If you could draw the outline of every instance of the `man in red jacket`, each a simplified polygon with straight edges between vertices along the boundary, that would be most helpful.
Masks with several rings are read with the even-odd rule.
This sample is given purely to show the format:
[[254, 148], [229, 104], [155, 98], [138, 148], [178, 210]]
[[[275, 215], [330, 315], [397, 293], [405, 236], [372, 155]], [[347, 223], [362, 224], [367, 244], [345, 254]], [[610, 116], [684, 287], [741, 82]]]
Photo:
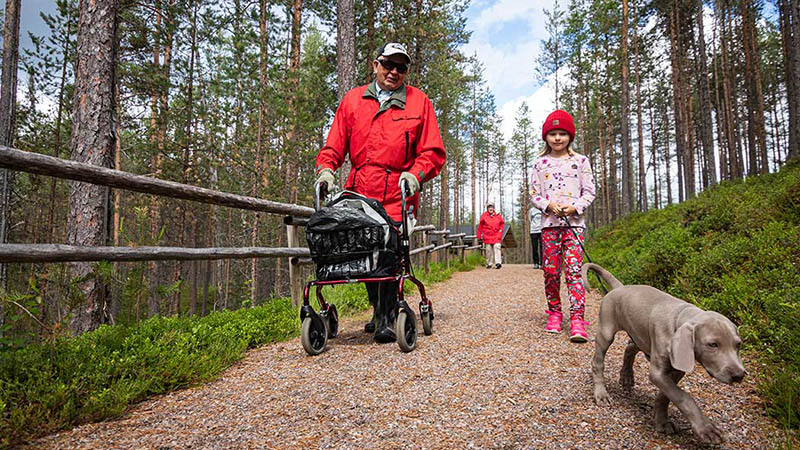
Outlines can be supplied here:
[[501, 269], [501, 245], [504, 227], [504, 220], [501, 214], [496, 212], [493, 203], [487, 203], [487, 211], [482, 214], [477, 231], [477, 237], [482, 240], [485, 245], [485, 251], [487, 263], [487, 269], [491, 269], [493, 263], [497, 269]]
[[[403, 84], [411, 60], [403, 46], [396, 43], [388, 43], [382, 47], [373, 63], [375, 82], [347, 91], [338, 108], [325, 145], [320, 151], [316, 159], [317, 181], [332, 186], [335, 180], [334, 171], [342, 165], [348, 155], [352, 166], [344, 188], [380, 201], [391, 218], [398, 222], [402, 222], [400, 182], [405, 181], [408, 187], [408, 203], [417, 213], [420, 185], [438, 175], [445, 161], [445, 153], [432, 103], [421, 90]], [[373, 306], [373, 319], [365, 327], [365, 332], [374, 332], [377, 342], [390, 342], [395, 340], [394, 325], [398, 283], [366, 283], [369, 299]]]

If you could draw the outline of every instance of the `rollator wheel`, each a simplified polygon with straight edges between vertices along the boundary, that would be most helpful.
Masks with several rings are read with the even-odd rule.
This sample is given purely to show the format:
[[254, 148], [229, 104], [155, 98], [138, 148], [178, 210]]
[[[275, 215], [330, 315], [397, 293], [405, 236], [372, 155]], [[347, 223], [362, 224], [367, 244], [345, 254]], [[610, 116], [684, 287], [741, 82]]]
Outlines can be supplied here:
[[432, 325], [433, 318], [432, 311], [421, 313], [421, 317], [423, 326], [424, 335], [428, 336], [432, 335], [433, 330]]
[[328, 332], [326, 336], [330, 339], [334, 338], [338, 336], [338, 313], [336, 308], [334, 304], [329, 304], [329, 307], [323, 319], [326, 323]]
[[328, 332], [326, 323], [317, 315], [304, 317], [301, 328], [301, 341], [304, 349], [309, 355], [314, 356], [318, 355], [323, 352], [326, 346], [328, 337]]
[[396, 321], [395, 330], [397, 342], [400, 348], [404, 352], [412, 352], [416, 347], [417, 342], [416, 319], [413, 312], [410, 313], [404, 310], [400, 310]]

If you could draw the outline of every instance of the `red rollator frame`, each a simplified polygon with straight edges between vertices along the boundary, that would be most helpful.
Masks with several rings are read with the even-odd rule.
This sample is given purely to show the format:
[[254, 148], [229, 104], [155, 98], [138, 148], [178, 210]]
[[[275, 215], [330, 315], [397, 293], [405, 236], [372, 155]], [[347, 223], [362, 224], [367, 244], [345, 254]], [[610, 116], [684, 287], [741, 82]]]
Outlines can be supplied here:
[[[334, 305], [325, 301], [321, 291], [324, 286], [352, 283], [375, 283], [396, 281], [398, 285], [395, 330], [398, 345], [403, 352], [412, 352], [417, 345], [416, 315], [405, 299], [403, 290], [405, 281], [410, 280], [419, 290], [421, 298], [419, 309], [425, 335], [432, 335], [433, 310], [432, 304], [425, 294], [425, 286], [411, 273], [409, 222], [409, 214], [412, 212], [407, 209], [406, 195], [407, 183], [404, 179], [401, 186], [401, 202], [403, 221], [401, 228], [394, 227], [399, 236], [399, 250], [400, 260], [394, 276], [370, 277], [324, 281], [314, 280], [306, 283], [303, 293], [303, 305], [300, 310], [301, 328], [301, 340], [304, 348], [309, 355], [317, 355], [325, 351], [328, 338], [335, 338], [338, 334], [338, 314]], [[320, 210], [322, 200], [327, 194], [327, 185], [315, 184], [315, 209]], [[310, 306], [309, 297], [311, 287], [316, 287], [316, 294], [320, 308], [318, 313]]]

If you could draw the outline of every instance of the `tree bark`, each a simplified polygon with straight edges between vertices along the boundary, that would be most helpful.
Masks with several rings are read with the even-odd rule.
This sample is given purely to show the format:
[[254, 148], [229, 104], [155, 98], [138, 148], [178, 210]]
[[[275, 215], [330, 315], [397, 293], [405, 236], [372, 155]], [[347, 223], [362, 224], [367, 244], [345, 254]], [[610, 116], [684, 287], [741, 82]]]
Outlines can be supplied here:
[[788, 143], [787, 160], [800, 158], [800, 68], [800, 31], [800, 0], [781, 0], [780, 4], [781, 16], [781, 29], [784, 48], [784, 66], [788, 105]]
[[355, 87], [356, 64], [355, 45], [355, 17], [353, 0], [337, 0], [337, 69], [338, 93], [338, 100], [341, 101], [347, 91]]
[[366, 45], [365, 72], [364, 83], [368, 83], [372, 80], [373, 70], [372, 62], [374, 59], [378, 49], [375, 40], [376, 5], [375, 4], [376, 0], [365, 0], [367, 11], [366, 23], [367, 21]]
[[636, 94], [637, 118], [638, 167], [638, 211], [646, 211], [648, 208], [648, 197], [646, 181], [646, 171], [644, 157], [643, 116], [642, 106], [641, 83], [641, 64], [638, 29], [638, 20], [639, 14], [638, 1], [634, 0], [634, 15], [635, 19], [633, 29], [633, 35], [636, 70], [635, 76]]
[[628, 44], [628, 0], [622, 0], [621, 50], [621, 74], [622, 82], [620, 98], [621, 105], [622, 159], [622, 205], [621, 212], [623, 216], [627, 215], [634, 211], [634, 189], [633, 160], [631, 148], [630, 125], [629, 126], [630, 110]]
[[684, 107], [685, 103], [683, 97], [683, 73], [682, 58], [680, 50], [681, 45], [680, 40], [681, 29], [680, 24], [680, 8], [677, 0], [671, 3], [670, 12], [669, 30], [670, 38], [670, 57], [672, 72], [674, 124], [676, 145], [676, 150], [678, 169], [678, 190], [679, 202], [683, 201], [684, 190], [683, 186], [685, 174], [682, 169], [686, 150], [686, 133], [684, 117], [685, 108]]
[[[269, 127], [267, 92], [269, 79], [268, 72], [269, 27], [270, 23], [269, 2], [265, 0], [259, 0], [259, 95], [258, 126], [256, 148], [256, 178], [253, 184], [252, 197], [258, 197], [260, 189], [266, 188], [265, 165], [265, 159], [270, 136]], [[250, 275], [251, 281], [250, 292], [251, 306], [255, 306], [258, 295], [259, 278], [258, 273], [258, 262], [255, 258], [250, 261]], [[251, 246], [256, 246], [259, 234], [259, 221], [260, 215], [254, 212], [251, 233]]]
[[712, 186], [717, 184], [716, 167], [716, 159], [714, 154], [713, 135], [713, 124], [711, 112], [711, 106], [710, 89], [708, 81], [708, 68], [705, 39], [703, 17], [703, 4], [702, 0], [698, 0], [696, 17], [697, 25], [697, 70], [698, 88], [700, 108], [700, 134], [702, 145], [704, 159], [703, 174], [704, 186]]
[[[80, 5], [75, 84], [75, 96], [73, 104], [72, 159], [78, 161], [110, 168], [115, 145], [115, 131], [116, 114], [114, 102], [114, 86], [116, 62], [115, 46], [117, 25], [116, 17], [118, 0], [94, 1], [82, 1]], [[70, 186], [69, 213], [67, 227], [67, 242], [72, 245], [87, 246], [102, 246], [108, 242], [109, 188], [73, 182]], [[93, 276], [91, 264], [85, 263], [70, 263], [70, 278], [80, 280], [77, 286], [85, 300], [73, 309], [70, 326], [74, 333], [81, 333], [97, 328], [104, 320], [107, 292], [107, 287], [98, 279]]]
[[[19, 54], [20, 0], [6, 0], [3, 46], [2, 72], [0, 76], [0, 145], [11, 146], [13, 142], [16, 110], [17, 71]], [[8, 243], [8, 236], [10, 228], [11, 204], [11, 196], [13, 173], [7, 169], [0, 169], [0, 244]], [[0, 294], [5, 293], [8, 279], [7, 274], [7, 265], [0, 263]], [[0, 306], [0, 325], [3, 324], [2, 306]]]

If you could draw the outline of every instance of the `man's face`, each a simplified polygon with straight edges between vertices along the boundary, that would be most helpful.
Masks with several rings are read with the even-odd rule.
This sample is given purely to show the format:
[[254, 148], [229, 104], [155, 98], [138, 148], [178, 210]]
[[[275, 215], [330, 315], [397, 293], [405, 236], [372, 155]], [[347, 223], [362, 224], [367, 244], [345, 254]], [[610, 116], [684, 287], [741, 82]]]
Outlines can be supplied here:
[[487, 207], [487, 211], [491, 214], [493, 214], [495, 211], [494, 206], [491, 205]]
[[561, 151], [567, 148], [569, 144], [570, 140], [570, 135], [566, 131], [557, 129], [551, 131], [547, 133], [546, 138], [547, 143], [553, 151]]
[[[378, 85], [381, 89], [391, 91], [395, 90], [402, 85], [408, 69], [408, 65], [404, 56], [397, 54], [386, 57], [381, 55], [377, 60], [373, 61], [373, 67], [376, 77]], [[384, 66], [384, 64], [389, 65], [391, 70]]]

